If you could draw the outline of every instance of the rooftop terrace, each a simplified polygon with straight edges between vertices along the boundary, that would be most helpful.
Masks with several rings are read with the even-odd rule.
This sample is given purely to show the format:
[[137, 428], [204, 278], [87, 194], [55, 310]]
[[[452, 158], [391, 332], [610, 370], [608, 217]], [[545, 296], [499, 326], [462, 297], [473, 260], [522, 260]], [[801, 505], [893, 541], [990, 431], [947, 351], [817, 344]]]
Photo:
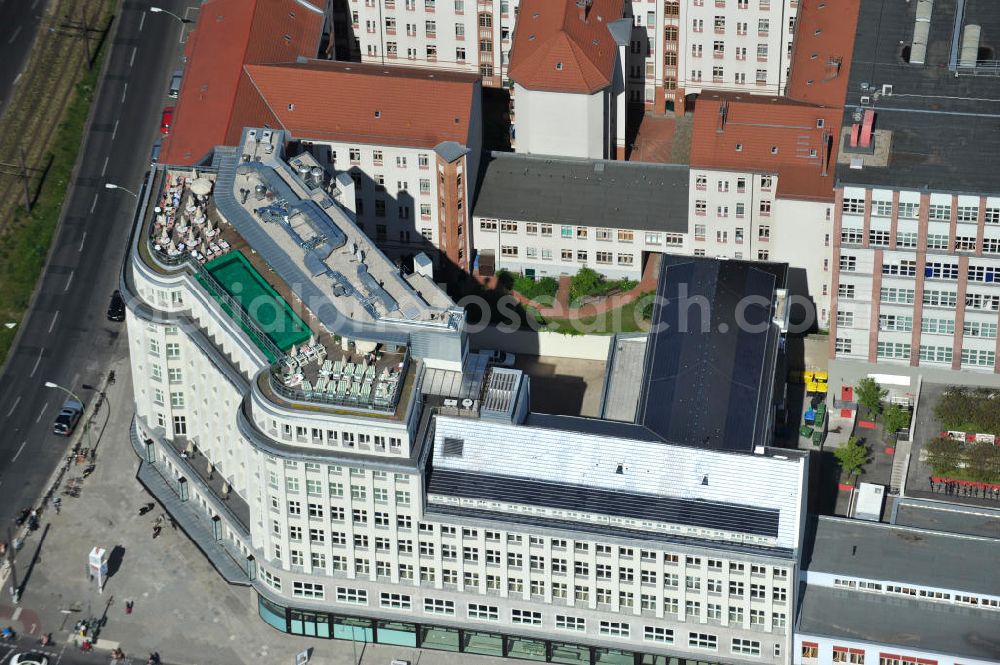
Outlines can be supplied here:
[[153, 180], [154, 195], [145, 220], [140, 255], [148, 266], [162, 273], [188, 269], [228, 315], [234, 318], [272, 364], [267, 384], [270, 392], [293, 405], [308, 404], [346, 409], [394, 413], [404, 384], [409, 385], [411, 340], [426, 353], [446, 357], [460, 353], [463, 314], [431, 280], [421, 275], [403, 275], [367, 238], [333, 199], [341, 194], [308, 152], [285, 162], [280, 158], [282, 134], [276, 132], [248, 130], [246, 153], [223, 149], [216, 155], [216, 170], [164, 169]]

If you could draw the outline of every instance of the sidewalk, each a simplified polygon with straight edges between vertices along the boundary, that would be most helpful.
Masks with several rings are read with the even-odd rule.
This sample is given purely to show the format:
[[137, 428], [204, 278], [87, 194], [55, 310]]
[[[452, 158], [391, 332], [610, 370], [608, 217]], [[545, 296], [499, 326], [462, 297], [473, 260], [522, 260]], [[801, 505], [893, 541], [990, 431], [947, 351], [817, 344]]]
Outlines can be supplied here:
[[[293, 663], [295, 654], [312, 647], [311, 665], [347, 665], [356, 651], [363, 665], [384, 665], [397, 657], [423, 665], [498, 664], [509, 660], [358, 643], [336, 640], [320, 640], [281, 634], [258, 618], [253, 590], [227, 585], [199, 551], [179, 530], [165, 529], [157, 540], [152, 540], [152, 522], [163, 511], [159, 506], [144, 516], [137, 515], [140, 506], [152, 500], [135, 478], [138, 462], [127, 435], [133, 412], [131, 379], [126, 357], [113, 366], [119, 380], [106, 391], [111, 412], [98, 449], [95, 472], [84, 481], [79, 499], [62, 495], [61, 515], [49, 509], [42, 515], [41, 528], [28, 538], [16, 561], [20, 580], [27, 578], [20, 604], [15, 608], [6, 592], [0, 598], [0, 620], [26, 638], [51, 633], [58, 650], [71, 641], [72, 628], [78, 620], [106, 613], [107, 621], [97, 645], [100, 650], [120, 646], [130, 656], [157, 651], [170, 665], [241, 665], [245, 663], [280, 664]], [[104, 593], [100, 593], [86, 572], [88, 552], [95, 544], [114, 552]], [[125, 614], [126, 599], [135, 602], [132, 614]], [[73, 467], [69, 476], [79, 476], [83, 467]], [[38, 549], [34, 567], [29, 564]], [[39, 550], [40, 535], [46, 534]]]

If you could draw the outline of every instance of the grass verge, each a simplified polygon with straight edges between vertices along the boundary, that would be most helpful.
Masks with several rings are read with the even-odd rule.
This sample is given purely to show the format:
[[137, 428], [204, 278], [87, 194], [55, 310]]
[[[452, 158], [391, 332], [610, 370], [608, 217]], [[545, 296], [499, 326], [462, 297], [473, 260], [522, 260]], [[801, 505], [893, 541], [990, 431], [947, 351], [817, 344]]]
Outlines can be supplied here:
[[16, 208], [7, 233], [0, 245], [0, 310], [4, 324], [11, 322], [18, 324], [13, 328], [0, 325], [0, 364], [6, 358], [30, 302], [32, 293], [43, 269], [71, 180], [73, 168], [82, 143], [84, 130], [93, 100], [107, 48], [102, 46], [92, 69], [84, 72], [74, 91], [56, 131], [51, 150], [51, 165], [38, 193], [34, 207], [30, 214], [22, 204]]
[[547, 331], [570, 335], [625, 333], [647, 331], [651, 314], [652, 298], [656, 291], [643, 292], [636, 299], [618, 308], [592, 316], [585, 316], [578, 319], [543, 318], [536, 310], [530, 310], [540, 328]]

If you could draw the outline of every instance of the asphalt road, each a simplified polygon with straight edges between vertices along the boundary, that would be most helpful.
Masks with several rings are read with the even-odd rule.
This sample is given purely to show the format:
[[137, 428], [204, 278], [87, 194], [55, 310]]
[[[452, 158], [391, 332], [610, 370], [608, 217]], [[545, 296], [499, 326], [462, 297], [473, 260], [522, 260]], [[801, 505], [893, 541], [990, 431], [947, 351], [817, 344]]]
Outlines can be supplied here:
[[26, 61], [46, 7], [49, 0], [0, 0], [0, 111], [6, 107], [15, 84]]
[[[50, 475], [68, 453], [70, 440], [51, 434], [51, 425], [66, 395], [43, 385], [48, 380], [73, 390], [88, 402], [97, 396], [81, 389], [83, 383], [98, 385], [106, 371], [116, 339], [126, 334], [124, 324], [106, 321], [106, 309], [117, 279], [137, 201], [125, 191], [104, 189], [108, 181], [137, 192], [149, 164], [150, 148], [158, 133], [160, 110], [165, 104], [169, 75], [180, 63], [180, 23], [166, 15], [145, 11], [152, 2], [178, 13], [184, 13], [182, 0], [126, 0], [117, 21], [106, 78], [96, 102], [92, 126], [84, 141], [84, 155], [78, 177], [70, 189], [68, 211], [59, 230], [33, 307], [23, 323], [23, 331], [0, 378], [0, 536], [6, 537], [5, 528], [19, 509], [32, 505], [45, 490]], [[31, 0], [0, 0], [0, 8], [23, 3]]]

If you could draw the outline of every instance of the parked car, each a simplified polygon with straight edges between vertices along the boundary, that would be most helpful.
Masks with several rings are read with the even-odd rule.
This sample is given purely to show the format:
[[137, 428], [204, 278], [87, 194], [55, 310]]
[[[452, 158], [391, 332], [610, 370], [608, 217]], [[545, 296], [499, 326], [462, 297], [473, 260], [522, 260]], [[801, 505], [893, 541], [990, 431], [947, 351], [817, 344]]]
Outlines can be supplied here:
[[39, 653], [21, 653], [23, 654], [18, 654], [11, 658], [10, 663], [12, 665], [48, 665], [49, 661], [48, 657]]
[[53, 425], [53, 433], [62, 436], [71, 436], [83, 413], [84, 406], [80, 401], [70, 398], [65, 401]]
[[479, 353], [488, 354], [490, 362], [495, 365], [503, 367], [513, 367], [516, 360], [515, 355], [508, 352], [498, 350], [482, 349]]
[[175, 99], [178, 97], [182, 79], [183, 71], [178, 70], [173, 73], [169, 87], [168, 96]]
[[109, 321], [120, 322], [125, 320], [125, 313], [126, 307], [122, 296], [119, 290], [115, 290], [112, 295], [107, 312], [107, 317]]
[[175, 107], [171, 106], [163, 109], [161, 120], [161, 125], [160, 132], [165, 135], [169, 134], [172, 128], [172, 123], [175, 110]]
[[159, 162], [160, 155], [161, 149], [161, 141], [158, 140], [153, 144], [151, 152], [151, 164], [155, 164]]

